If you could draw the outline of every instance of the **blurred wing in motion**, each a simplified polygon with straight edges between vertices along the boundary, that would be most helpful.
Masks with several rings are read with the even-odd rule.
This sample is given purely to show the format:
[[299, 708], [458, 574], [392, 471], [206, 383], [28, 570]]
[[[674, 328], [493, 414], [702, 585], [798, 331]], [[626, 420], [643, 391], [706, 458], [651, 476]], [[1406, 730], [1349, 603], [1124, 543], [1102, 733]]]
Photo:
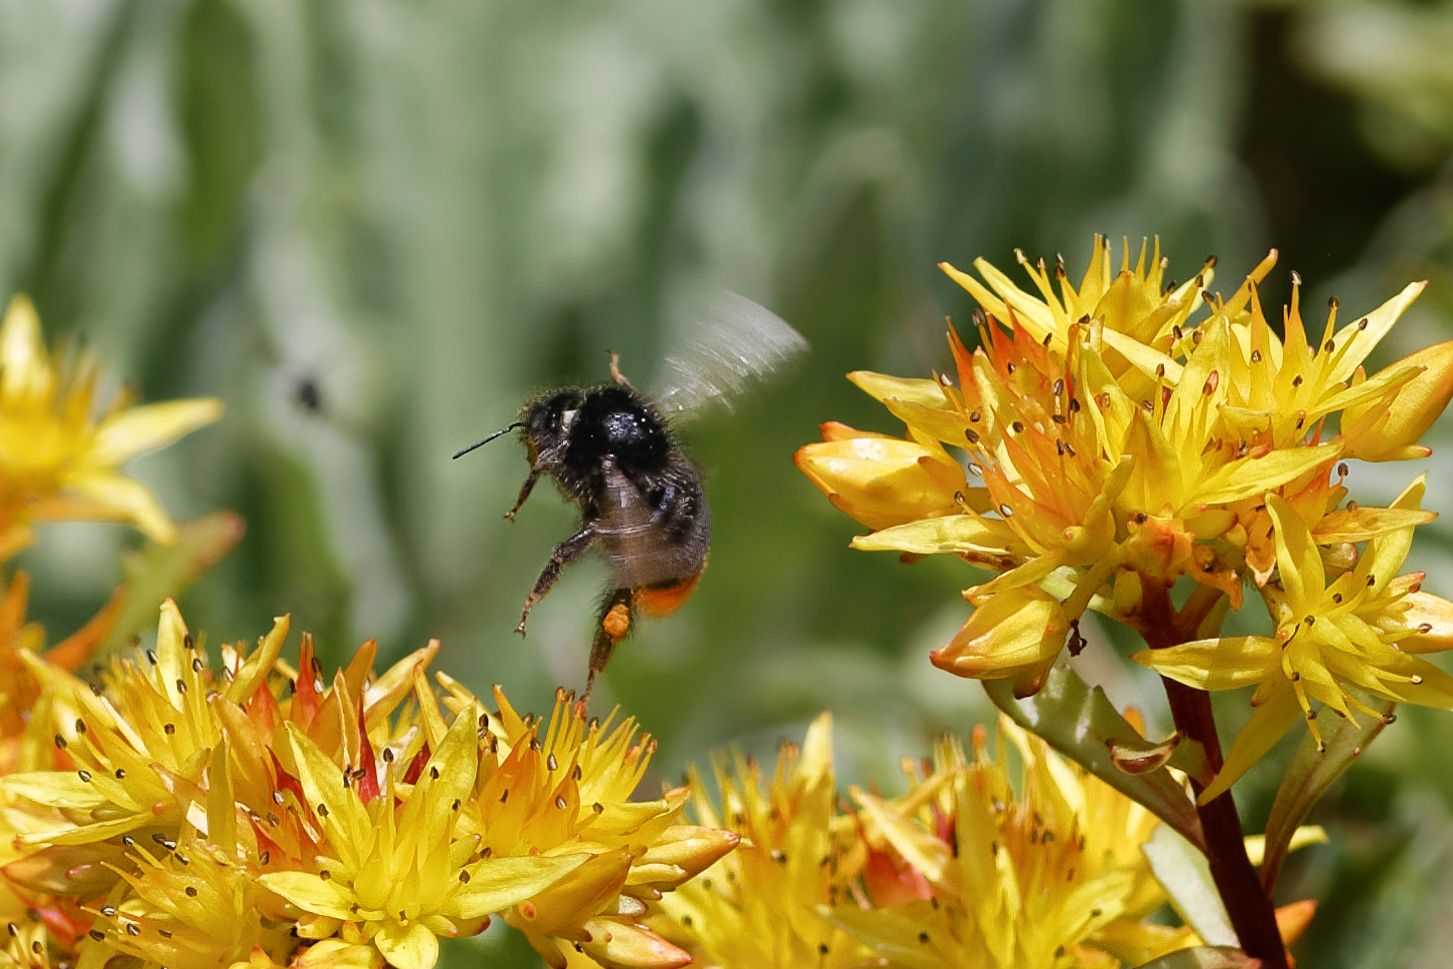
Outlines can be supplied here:
[[748, 298], [725, 291], [710, 301], [698, 320], [694, 321], [691, 335], [682, 351], [666, 356], [658, 389], [652, 396], [662, 411], [668, 414], [697, 413], [717, 406], [730, 410], [734, 399], [748, 388], [810, 348], [806, 340], [781, 318]]

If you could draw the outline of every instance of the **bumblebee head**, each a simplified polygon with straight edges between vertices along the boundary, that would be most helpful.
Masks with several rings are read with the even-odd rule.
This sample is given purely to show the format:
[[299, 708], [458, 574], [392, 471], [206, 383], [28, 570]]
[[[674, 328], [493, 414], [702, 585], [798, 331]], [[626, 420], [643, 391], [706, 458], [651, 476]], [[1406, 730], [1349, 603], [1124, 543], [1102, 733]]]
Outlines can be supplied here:
[[566, 440], [582, 399], [581, 391], [566, 389], [535, 398], [526, 405], [517, 420], [455, 453], [452, 458], [459, 458], [513, 430], [523, 428], [532, 464], [539, 452], [552, 450]]
[[535, 398], [526, 405], [518, 422], [523, 427], [532, 460], [539, 451], [553, 451], [568, 441], [571, 430], [584, 398], [583, 392], [574, 388], [566, 388]]

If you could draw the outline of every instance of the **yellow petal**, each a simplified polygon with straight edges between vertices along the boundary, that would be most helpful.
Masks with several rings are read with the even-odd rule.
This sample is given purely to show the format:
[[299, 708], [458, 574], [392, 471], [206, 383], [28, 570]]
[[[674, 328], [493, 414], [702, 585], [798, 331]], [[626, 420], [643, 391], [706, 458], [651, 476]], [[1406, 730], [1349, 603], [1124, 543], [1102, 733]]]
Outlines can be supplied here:
[[850, 544], [854, 549], [871, 551], [886, 550], [919, 554], [958, 553], [969, 552], [1006, 554], [1003, 544], [1013, 535], [1003, 523], [982, 519], [966, 514], [957, 514], [923, 519], [878, 530], [869, 535], [855, 537]]
[[996, 593], [975, 610], [959, 633], [946, 645], [930, 654], [934, 665], [958, 675], [977, 678], [999, 678], [1013, 676], [1052, 660], [1063, 646], [1068, 630], [1068, 623], [1058, 600], [1034, 586], [1025, 586]]
[[344, 786], [340, 781], [342, 766], [320, 750], [315, 743], [292, 722], [286, 722], [285, 727], [297, 774], [311, 808], [345, 866], [352, 871], [359, 871], [372, 849], [376, 831], [353, 786]]
[[385, 923], [372, 940], [389, 965], [401, 969], [432, 969], [438, 960], [439, 948], [437, 937], [423, 925], [416, 923], [406, 926], [393, 922]]
[[902, 378], [869, 371], [857, 371], [847, 374], [847, 379], [860, 389], [879, 401], [894, 399], [936, 409], [949, 409], [942, 387], [935, 380], [923, 378]]
[[913, 432], [913, 436], [950, 444], [954, 446], [962, 446], [966, 439], [967, 420], [942, 400], [936, 405], [926, 405], [913, 401], [907, 401], [889, 396], [882, 401], [890, 413], [904, 423]]
[[1168, 355], [1145, 344], [1138, 339], [1107, 326], [1100, 331], [1104, 343], [1124, 356], [1130, 363], [1147, 376], [1152, 376], [1168, 385], [1173, 386], [1179, 382], [1183, 371], [1181, 364]]
[[1204, 690], [1226, 690], [1257, 684], [1276, 671], [1276, 659], [1279, 652], [1275, 639], [1259, 636], [1238, 636], [1192, 641], [1161, 649], [1143, 650], [1132, 655], [1132, 659], [1173, 680]]
[[24, 295], [14, 297], [9, 304], [0, 331], [0, 393], [7, 399], [46, 391], [50, 383], [51, 373], [40, 334], [39, 320], [32, 302]]
[[584, 928], [591, 938], [581, 945], [587, 954], [602, 964], [623, 969], [677, 969], [692, 963], [691, 955], [642, 926], [611, 919], [597, 918], [586, 921]]
[[672, 825], [639, 859], [638, 864], [667, 864], [682, 871], [682, 880], [695, 876], [735, 848], [740, 841], [740, 836], [733, 832], [715, 828], [692, 825]]
[[133, 523], [152, 540], [161, 543], [170, 543], [175, 535], [175, 528], [151, 491], [138, 481], [113, 473], [102, 471], [78, 472], [65, 478], [65, 486], [110, 512], [105, 519], [113, 518]]
[[[1327, 844], [1330, 840], [1324, 828], [1319, 825], [1304, 825], [1295, 829], [1288, 845], [1287, 851], [1294, 851], [1312, 844]], [[1244, 839], [1248, 857], [1253, 865], [1260, 866], [1265, 854], [1265, 835], [1250, 835]]]
[[799, 755], [798, 770], [801, 776], [813, 782], [829, 778], [833, 771], [833, 749], [832, 734], [833, 720], [830, 712], [824, 711], [817, 716], [808, 727]]
[[559, 878], [547, 887], [529, 896], [530, 912], [528, 919], [532, 930], [547, 935], [558, 935], [604, 909], [610, 901], [620, 895], [632, 870], [632, 853], [623, 847], [599, 854]]
[[[1419, 296], [1428, 283], [1424, 280], [1410, 283], [1398, 294], [1360, 320], [1345, 327], [1336, 334], [1337, 349], [1336, 361], [1327, 376], [1329, 384], [1347, 381], [1361, 363], [1403, 313]], [[1410, 360], [1405, 360], [1393, 366], [1405, 366]]]
[[125, 510], [93, 499], [74, 494], [55, 493], [39, 497], [28, 506], [28, 517], [35, 522], [66, 521], [114, 522], [130, 522], [130, 516]]
[[799, 449], [794, 458], [797, 466], [838, 508], [874, 530], [919, 519], [950, 514], [959, 511], [955, 494], [966, 486], [962, 469], [940, 451], [936, 453], [913, 441], [887, 438], [866, 437], [808, 444]]
[[273, 627], [261, 640], [257, 649], [253, 650], [225, 688], [224, 693], [229, 702], [240, 703], [250, 698], [273, 670], [290, 630], [290, 615], [275, 617]]
[[[1355, 574], [1359, 584], [1366, 582], [1371, 594], [1379, 594], [1395, 580], [1411, 548], [1415, 525], [1408, 525], [1403, 528], [1382, 534], [1370, 541], [1365, 552], [1356, 565]], [[1426, 487], [1426, 474], [1419, 476], [1395, 499], [1390, 508], [1394, 510], [1409, 511], [1418, 509]]]
[[478, 750], [476, 736], [478, 709], [474, 704], [466, 704], [456, 714], [442, 741], [433, 752], [412, 795], [408, 799], [399, 818], [400, 850], [405, 854], [439, 839], [442, 833], [453, 830], [456, 811], [452, 806], [467, 796], [475, 781], [478, 765]]
[[1256, 496], [1290, 481], [1337, 457], [1339, 452], [1338, 444], [1325, 444], [1272, 451], [1262, 457], [1248, 457], [1235, 460], [1220, 468], [1206, 479], [1194, 496], [1196, 501], [1205, 504], [1224, 504]]
[[0, 779], [0, 790], [11, 796], [21, 797], [41, 805], [46, 805], [63, 810], [92, 811], [108, 804], [109, 800], [95, 785], [74, 772], [39, 771], [13, 774]]
[[1343, 416], [1339, 422], [1343, 442], [1359, 439], [1366, 430], [1389, 419], [1391, 415], [1385, 410], [1400, 390], [1423, 373], [1424, 368], [1400, 362], [1396, 366], [1385, 368], [1369, 379], [1360, 372], [1354, 373], [1351, 384], [1318, 402], [1310, 416], [1315, 418], [1341, 411]]
[[978, 280], [947, 262], [940, 262], [937, 267], [957, 284], [972, 295], [988, 315], [1006, 322], [1009, 318], [1006, 305]]
[[1453, 339], [1419, 350], [1393, 364], [1390, 369], [1417, 365], [1423, 371], [1403, 385], [1375, 421], [1363, 421], [1376, 407], [1376, 401], [1356, 407], [1348, 407], [1343, 416], [1343, 427], [1363, 427], [1360, 433], [1346, 438], [1344, 448], [1348, 458], [1360, 458], [1364, 461], [1386, 461], [1397, 458], [1407, 446], [1415, 445], [1453, 398]]
[[214, 398], [197, 398], [140, 406], [123, 410], [104, 420], [98, 428], [89, 460], [101, 466], [115, 466], [135, 456], [163, 446], [199, 427], [217, 420], [222, 412], [222, 403]]
[[[1064, 564], [1067, 557], [1066, 550], [1056, 549], [1032, 558], [1003, 572], [989, 581], [964, 590], [964, 597], [978, 606], [994, 597], [1028, 586], [1033, 586], [1048, 578]], [[1088, 591], [1093, 595], [1093, 588]]]
[[1280, 496], [1273, 494], [1267, 496], [1267, 511], [1274, 524], [1276, 553], [1280, 579], [1290, 605], [1298, 616], [1303, 616], [1312, 611], [1314, 604], [1325, 594], [1325, 574], [1320, 553], [1309, 529], [1292, 504]]
[[312, 873], [297, 871], [263, 873], [259, 878], [259, 884], [305, 911], [346, 921], [356, 917], [351, 908], [357, 900], [353, 892], [334, 879], [325, 880]]
[[1210, 786], [1205, 789], [1198, 799], [1198, 803], [1205, 804], [1227, 790], [1252, 766], [1268, 752], [1300, 716], [1300, 708], [1290, 684], [1283, 681], [1270, 690], [1261, 705], [1257, 707], [1235, 739], [1220, 771]]
[[1383, 681], [1382, 693], [1399, 701], [1438, 709], [1453, 710], [1453, 677], [1440, 668], [1426, 661], [1409, 656], [1405, 658], [1405, 662], [1396, 666], [1397, 672], [1410, 675], [1413, 681], [1404, 683]]
[[463, 919], [474, 919], [501, 911], [526, 900], [539, 893], [589, 860], [593, 855], [582, 853], [558, 856], [541, 856], [486, 859], [468, 866], [469, 882], [461, 884], [442, 914]]
[[183, 671], [191, 668], [183, 665], [193, 657], [184, 656], [188, 652], [186, 642], [189, 634], [182, 616], [174, 600], [168, 598], [161, 603], [156, 646], [156, 665], [161, 685], [172, 705], [178, 709], [185, 709], [185, 704], [179, 691], [178, 683], [185, 683], [182, 677]]
[[1318, 545], [1324, 546], [1349, 542], [1362, 542], [1399, 529], [1410, 528], [1433, 521], [1438, 517], [1434, 512], [1420, 509], [1360, 507], [1338, 510], [1324, 516], [1311, 531]]
[[891, 808], [879, 798], [855, 788], [851, 792], [863, 811], [864, 819], [897, 853], [931, 884], [943, 887], [953, 862], [952, 846], [933, 831], [926, 828], [913, 816], [906, 816]]
[[308, 948], [290, 963], [292, 969], [375, 969], [383, 963], [379, 953], [374, 947], [355, 944], [336, 939], [326, 939]]
[[1431, 594], [1419, 591], [1408, 593], [1401, 601], [1409, 607], [1399, 618], [1401, 624], [1415, 631], [1414, 635], [1399, 641], [1397, 645], [1407, 653], [1426, 653], [1442, 651], [1453, 648], [1453, 602]]
[[[974, 266], [989, 284], [1003, 299], [1003, 306], [1038, 342], [1056, 331], [1053, 313], [1045, 303], [1021, 289], [1004, 273], [986, 259], [979, 258], [974, 261]], [[980, 299], [982, 307], [1007, 325], [1011, 316], [1002, 310], [996, 314], [990, 306], [1000, 301], [991, 298], [991, 302], [987, 303]], [[959, 271], [955, 270], [948, 275], [978, 298], [980, 294], [967, 284], [962, 274], [954, 275]], [[941, 268], [948, 264], [940, 264]]]
[[147, 816], [128, 815], [115, 819], [45, 831], [27, 832], [16, 839], [16, 844], [33, 845], [88, 845], [126, 834], [140, 826], [148, 820]]
[[823, 441], [849, 440], [855, 438], [865, 438], [896, 439], [895, 435], [860, 430], [836, 421], [828, 421], [819, 425], [820, 433]]

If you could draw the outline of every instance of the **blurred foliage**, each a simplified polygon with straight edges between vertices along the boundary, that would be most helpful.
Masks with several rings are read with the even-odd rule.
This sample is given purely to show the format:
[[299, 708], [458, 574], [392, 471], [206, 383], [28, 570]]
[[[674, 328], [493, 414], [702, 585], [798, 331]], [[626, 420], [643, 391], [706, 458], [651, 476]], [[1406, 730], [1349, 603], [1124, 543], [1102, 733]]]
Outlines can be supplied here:
[[[553, 543], [570, 533], [574, 510], [542, 491], [512, 526], [501, 519], [526, 469], [516, 444], [504, 441], [452, 465], [450, 452], [509, 420], [530, 393], [564, 382], [601, 380], [608, 348], [640, 375], [691, 328], [686, 306], [719, 286], [772, 305], [815, 345], [809, 361], [723, 418], [683, 429], [710, 482], [716, 535], [707, 579], [686, 610], [644, 628], [616, 657], [603, 689], [662, 737], [661, 764], [676, 765], [730, 739], [763, 750], [825, 706], [838, 712], [843, 777], [886, 768], [934, 731], [991, 715], [978, 687], [931, 671], [924, 655], [962, 621], [964, 572], [939, 561], [908, 567], [845, 549], [852, 528], [795, 475], [788, 456], [828, 418], [890, 430], [840, 375], [855, 367], [919, 374], [945, 362], [942, 317], [967, 314], [969, 300], [933, 266], [985, 254], [1004, 266], [1012, 246], [1082, 264], [1092, 233], [1162, 236], [1176, 276], [1216, 253], [1223, 279], [1237, 278], [1272, 244], [1283, 252], [1266, 300], [1281, 301], [1296, 268], [1319, 300], [1336, 291], [1348, 313], [1375, 305], [1413, 277], [1433, 283], [1374, 364], [1447, 336], [1453, 309], [1453, 80], [1446, 55], [1453, 8], [1435, 3], [1028, 3], [1017, 0], [554, 4], [340, 0], [0, 0], [0, 293], [30, 291], [51, 331], [80, 333], [149, 400], [214, 393], [230, 408], [224, 423], [136, 466], [179, 520], [229, 507], [248, 522], [241, 545], [189, 593], [183, 607], [215, 640], [259, 634], [283, 610], [340, 656], [370, 635], [396, 654], [438, 635], [442, 666], [480, 690], [498, 679], [526, 706], [543, 707], [555, 682], [580, 683], [600, 565], [576, 567], [534, 615], [528, 641], [511, 634], [519, 604]], [[1334, 840], [1289, 862], [1280, 896], [1325, 899], [1301, 958], [1316, 967], [1443, 964], [1453, 784], [1426, 756], [1453, 743], [1447, 719], [1407, 713], [1313, 815]], [[73, 629], [119, 577], [96, 541], [134, 542], [119, 529], [66, 525], [21, 562], [36, 575], [35, 615]], [[1164, 723], [1157, 684], [1106, 661], [1116, 645], [1100, 636], [1077, 662], [1083, 675]], [[1412, 556], [1438, 590], [1453, 561], [1453, 530], [1435, 525]], [[1241, 804], [1251, 827], [1264, 820], [1277, 777], [1270, 769], [1249, 777]], [[1429, 504], [1447, 514], [1451, 433], [1444, 423]], [[1352, 485], [1388, 498], [1406, 482], [1357, 468]]]

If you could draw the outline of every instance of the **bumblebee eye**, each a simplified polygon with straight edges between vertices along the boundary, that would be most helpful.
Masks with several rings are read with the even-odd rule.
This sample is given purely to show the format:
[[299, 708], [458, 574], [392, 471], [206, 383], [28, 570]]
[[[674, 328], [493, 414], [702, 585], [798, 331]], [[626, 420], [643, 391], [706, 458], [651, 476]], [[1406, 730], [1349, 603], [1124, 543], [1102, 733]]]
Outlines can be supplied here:
[[560, 428], [562, 432], [568, 430], [573, 423], [578, 413], [578, 409], [572, 408], [562, 412], [560, 418]]

